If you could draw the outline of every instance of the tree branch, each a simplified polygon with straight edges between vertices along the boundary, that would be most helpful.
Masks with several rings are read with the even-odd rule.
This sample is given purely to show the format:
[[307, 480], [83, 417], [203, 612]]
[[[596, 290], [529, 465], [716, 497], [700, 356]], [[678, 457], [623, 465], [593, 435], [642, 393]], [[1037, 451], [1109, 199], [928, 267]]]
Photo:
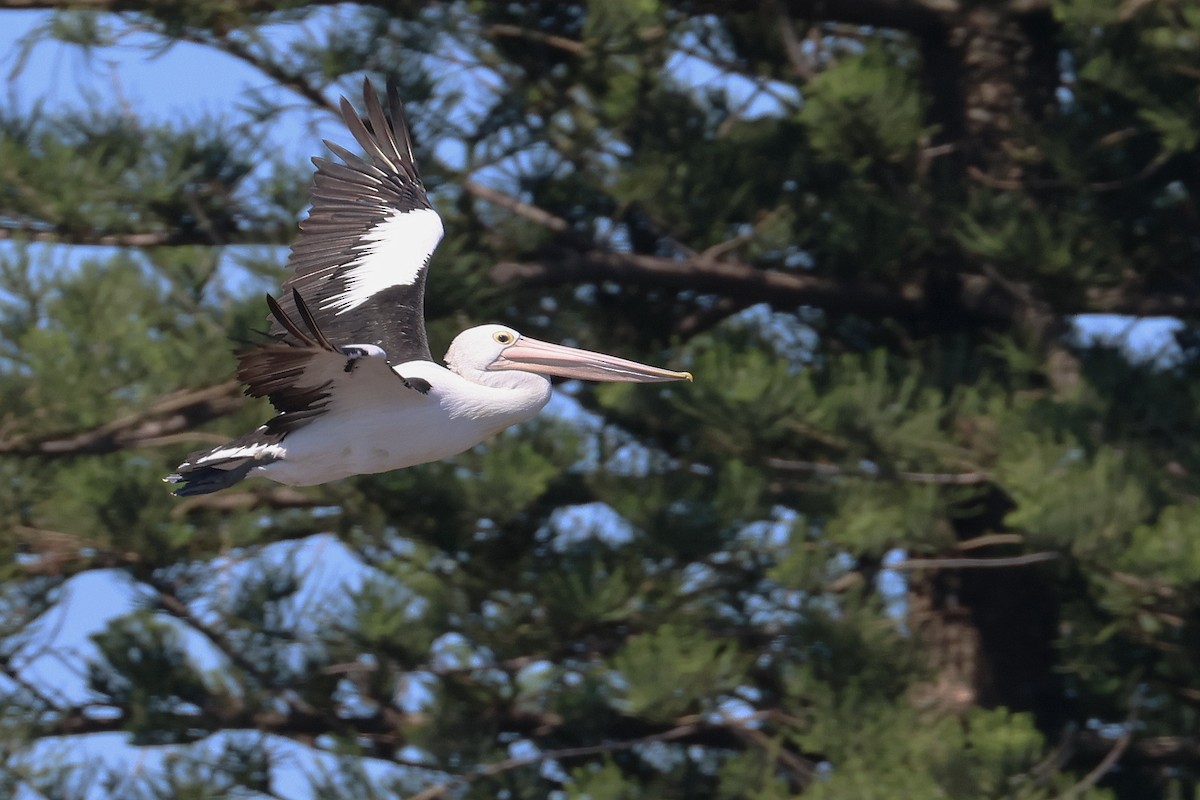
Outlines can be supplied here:
[[240, 42], [224, 36], [212, 41], [201, 39], [189, 39], [197, 43], [210, 45], [232, 56], [257, 69], [268, 77], [306, 99], [315, 106], [328, 111], [340, 117], [339, 105], [330, 101], [321, 91], [302, 76], [288, 71], [280, 64], [268, 60], [253, 52]]
[[116, 4], [115, 0], [0, 0], [0, 9], [9, 10], [38, 10], [61, 9], [90, 9], [111, 10]]
[[[145, 12], [147, 4], [134, 2], [130, 0], [0, 0], [0, 10], [90, 10], [116, 12], [128, 11], [135, 12]], [[230, 10], [248, 13], [268, 13], [279, 8], [278, 4], [267, 0], [229, 0], [223, 4]], [[345, 0], [306, 0], [306, 5], [316, 6], [337, 5]], [[388, 4], [381, 0], [364, 4], [384, 7]]]
[[935, 485], [976, 485], [990, 482], [994, 479], [990, 473], [981, 471], [934, 473], [903, 471], [872, 471], [863, 467], [849, 468], [830, 463], [816, 462], [777, 458], [768, 458], [765, 463], [772, 468], [787, 471], [805, 472], [828, 476], [841, 476], [849, 474], [855, 476], [882, 479], [892, 478], [907, 482]]
[[41, 225], [0, 224], [0, 241], [17, 240], [26, 242], [84, 246], [96, 246], [136, 248], [210, 246], [217, 244], [284, 246], [291, 230], [241, 232], [235, 231], [222, 231], [223, 240], [215, 243], [211, 232], [200, 229], [180, 230], [156, 232], [108, 233], [93, 231], [62, 230], [53, 226]]
[[532, 221], [552, 231], [562, 234], [572, 234], [573, 230], [566, 220], [540, 208], [524, 202], [517, 198], [469, 179], [463, 182], [463, 189], [472, 195]]
[[677, 260], [655, 256], [625, 253], [591, 252], [587, 253], [565, 253], [554, 261], [526, 262], [503, 262], [492, 268], [491, 277], [498, 283], [517, 281], [533, 285], [552, 285], [613, 280], [717, 294], [744, 301], [767, 302], [780, 307], [817, 306], [833, 312], [849, 312], [888, 316], [915, 317], [922, 311], [922, 303], [910, 300], [885, 287], [845, 284], [821, 277], [758, 269], [744, 263], [709, 261], [699, 259]]
[[[709, 261], [699, 257], [681, 260], [639, 254], [604, 252], [567, 252], [542, 261], [498, 263], [491, 271], [492, 280], [500, 284], [518, 281], [535, 287], [611, 281], [715, 294], [745, 305], [766, 303], [779, 310], [792, 310], [798, 306], [818, 307], [834, 315], [852, 314], [929, 323], [945, 318], [945, 299], [931, 297], [922, 282], [911, 281], [893, 286], [863, 282], [844, 282], [814, 275], [764, 270], [739, 261]], [[1200, 317], [1200, 293], [1167, 293], [1132, 291], [1124, 289], [1094, 289], [1071, 307], [1053, 309], [1058, 314], [1112, 313], [1134, 316]], [[1006, 330], [1021, 321], [1024, 305], [987, 275], [959, 275], [960, 289], [955, 311], [978, 323]]]
[[1075, 784], [1060, 795], [1059, 800], [1075, 797], [1093, 787], [1109, 772], [1115, 767], [1128, 748], [1133, 738], [1134, 728], [1136, 724], [1139, 700], [1139, 692], [1135, 692], [1130, 704], [1130, 711], [1120, 734], [1110, 750], [1100, 761], [1097, 765]]
[[[954, 0], [839, 0], [833, 3], [822, 0], [785, 0], [783, 4], [789, 14], [795, 18], [812, 19], [856, 25], [869, 25], [911, 32], [921, 32], [940, 24], [942, 15], [958, 7]], [[0, 9], [70, 9], [83, 8], [99, 10], [119, 11], [129, 9], [130, 3], [126, 0], [0, 0]], [[759, 0], [738, 0], [734, 2], [721, 2], [717, 0], [702, 0], [687, 5], [692, 13], [756, 12], [760, 6]], [[228, 0], [227, 5], [242, 12], [263, 12], [271, 10], [274, 6], [261, 0]], [[544, 43], [573, 53], [582, 52], [583, 43], [556, 36]], [[523, 35], [524, 31], [513, 26], [501, 26], [507, 30], [495, 31], [495, 35]], [[368, 0], [364, 5], [391, 7], [385, 0]], [[341, 0], [310, 0], [310, 5], [331, 5]], [[1027, 5], [1045, 4], [1041, 0]]]
[[694, 717], [678, 721], [675, 726], [665, 731], [636, 738], [602, 743], [594, 745], [543, 751], [530, 756], [516, 757], [479, 767], [473, 771], [409, 796], [406, 800], [435, 800], [454, 790], [467, 786], [481, 780], [523, 767], [543, 763], [550, 760], [563, 760], [624, 751], [646, 744], [678, 741], [710, 729], [740, 730], [746, 728], [747, 724], [773, 715], [773, 711], [764, 711], [734, 719], [726, 719], [719, 722], [712, 722]]
[[168, 395], [146, 409], [83, 432], [54, 434], [47, 436], [0, 439], [0, 455], [56, 457], [109, 453], [127, 449], [158, 444], [165, 437], [190, 430], [204, 423], [230, 414], [241, 408], [244, 401], [237, 382], [229, 382], [197, 390], [182, 390]]
[[[839, 0], [833, 3], [822, 0], [783, 0], [782, 5], [792, 18], [887, 28], [912, 33], [923, 33], [940, 27], [946, 14], [957, 9], [956, 0]], [[762, 6], [759, 0], [737, 0], [733, 2], [710, 2], [693, 3], [697, 13], [755, 12]]]
[[923, 558], [909, 559], [893, 564], [886, 565], [887, 569], [903, 571], [909, 571], [921, 569], [960, 569], [983, 568], [1001, 568], [1023, 566], [1057, 559], [1060, 554], [1055, 552], [1038, 552], [1019, 556], [990, 558]]
[[[306, 735], [316, 736], [331, 733], [350, 738], [357, 736], [369, 736], [396, 742], [399, 713], [384, 706], [374, 715], [353, 718], [343, 717], [331, 711], [314, 706], [296, 692], [279, 689], [275, 675], [265, 671], [244, 654], [222, 631], [203, 623], [177, 594], [169, 582], [151, 577], [142, 576], [141, 580], [157, 593], [160, 607], [167, 613], [176, 618], [201, 635], [222, 653], [231, 663], [253, 679], [260, 687], [274, 695], [275, 702], [284, 708], [287, 712], [273, 710], [268, 703], [266, 708], [253, 713], [246, 722], [252, 720], [254, 727], [264, 732], [280, 732], [276, 728], [287, 723], [294, 727], [302, 722]], [[226, 720], [220, 720], [220, 728], [237, 727]]]
[[582, 42], [569, 38], [509, 24], [493, 24], [484, 29], [483, 35], [488, 38], [519, 38], [557, 48], [575, 55], [584, 55], [587, 51], [587, 46]]

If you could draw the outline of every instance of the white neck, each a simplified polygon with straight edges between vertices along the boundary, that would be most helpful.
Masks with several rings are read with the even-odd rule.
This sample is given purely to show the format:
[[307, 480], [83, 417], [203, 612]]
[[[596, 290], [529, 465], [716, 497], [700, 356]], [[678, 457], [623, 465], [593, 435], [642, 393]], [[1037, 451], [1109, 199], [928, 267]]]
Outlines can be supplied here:
[[499, 429], [531, 418], [549, 401], [551, 394], [551, 384], [549, 379], [536, 374], [513, 370], [490, 371], [473, 368], [463, 368], [455, 373], [464, 380], [453, 398], [449, 398], [455, 412], [478, 419], [496, 420]]
[[534, 394], [549, 393], [551, 383], [549, 379], [534, 373], [517, 370], [465, 369], [458, 374], [473, 383], [491, 388], [515, 390]]

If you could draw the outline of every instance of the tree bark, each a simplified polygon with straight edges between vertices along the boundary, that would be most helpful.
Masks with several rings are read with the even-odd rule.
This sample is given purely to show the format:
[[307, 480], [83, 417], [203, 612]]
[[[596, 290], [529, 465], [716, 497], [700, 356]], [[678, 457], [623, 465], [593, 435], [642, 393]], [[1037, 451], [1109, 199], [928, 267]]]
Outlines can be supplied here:
[[[927, 112], [938, 130], [936, 144], [948, 146], [952, 156], [939, 160], [937, 168], [953, 170], [952, 181], [970, 187], [969, 176], [982, 176], [985, 190], [996, 184], [1021, 186], [1040, 169], [1036, 145], [1024, 133], [1054, 114], [1058, 81], [1056, 24], [1047, 3], [975, 2], [946, 3], [938, 26], [926, 26], [917, 32], [924, 61], [923, 79], [933, 101]], [[992, 570], [938, 570], [911, 574], [910, 625], [928, 644], [935, 677], [916, 699], [958, 712], [976, 706], [1034, 712], [1039, 728], [1055, 737], [1061, 724], [1061, 687], [1052, 671], [1058, 614], [1057, 601], [1044, 567], [1029, 566]], [[1055, 308], [1024, 286], [994, 271], [990, 275], [990, 309], [1003, 308], [1010, 326], [1032, 332], [1043, 345], [1049, 365], [1071, 358], [1060, 343], [1069, 323], [1067, 309]], [[995, 488], [977, 501], [973, 515], [956, 520], [956, 533], [961, 541], [1004, 530], [1003, 519], [1012, 502]], [[946, 272], [945, 281], [965, 288], [970, 280], [951, 259], [935, 268]], [[971, 306], [959, 304], [965, 314]], [[1099, 304], [1100, 295], [1088, 299]]]

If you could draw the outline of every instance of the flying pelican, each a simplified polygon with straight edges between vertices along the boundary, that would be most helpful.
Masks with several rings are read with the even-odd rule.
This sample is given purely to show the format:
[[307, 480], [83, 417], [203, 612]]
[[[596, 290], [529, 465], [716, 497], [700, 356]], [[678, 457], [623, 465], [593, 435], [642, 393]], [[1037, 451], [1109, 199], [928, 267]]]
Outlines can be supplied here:
[[394, 84], [387, 87], [390, 123], [369, 80], [363, 88], [369, 129], [344, 96], [341, 101], [342, 118], [365, 153], [365, 159], [330, 141], [324, 143], [344, 164], [317, 157], [310, 211], [289, 256], [290, 275], [281, 301], [267, 295], [276, 340], [237, 351], [238, 377], [250, 397], [267, 397], [279, 414], [252, 432], [218, 447], [193, 453], [165, 481], [181, 485], [174, 494], [184, 496], [214, 492], [256, 475], [289, 485], [315, 485], [357, 474], [379, 473], [446, 458], [466, 450], [543, 409], [552, 394], [549, 376], [599, 381], [644, 382], [692, 380], [691, 374], [663, 369], [607, 355], [539, 341], [501, 324], [489, 324], [467, 329], [452, 341], [442, 367], [431, 358], [424, 323], [423, 298], [429, 261], [444, 232], [441, 219], [430, 203], [416, 164], [402, 104]]

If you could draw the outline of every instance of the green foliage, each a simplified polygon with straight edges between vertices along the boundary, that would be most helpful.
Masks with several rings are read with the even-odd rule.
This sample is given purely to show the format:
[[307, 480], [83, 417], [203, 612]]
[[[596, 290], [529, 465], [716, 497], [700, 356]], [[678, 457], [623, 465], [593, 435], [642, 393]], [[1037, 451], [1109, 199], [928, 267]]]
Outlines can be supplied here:
[[1010, 524], [1027, 532], [1032, 540], [1054, 547], [1069, 548], [1083, 557], [1101, 557], [1114, 555], [1125, 546], [1124, 538], [1144, 520], [1148, 507], [1142, 487], [1130, 477], [1127, 459], [1107, 448], [1090, 458], [1076, 446], [1036, 440], [1028, 433], [1008, 448], [1000, 466], [1018, 508], [1006, 519]]
[[244, 211], [234, 196], [253, 168], [244, 155], [249, 149], [250, 139], [233, 133], [217, 120], [198, 120], [184, 130], [136, 125], [125, 116], [96, 114], [29, 120], [10, 117], [0, 118], [0, 168], [6, 189], [0, 193], [0, 207], [31, 226], [50, 226], [97, 241], [105, 234], [162, 234], [165, 241], [176, 240], [221, 244], [242, 228]]
[[[170, 1], [44, 12], [9, 64], [12, 103], [0, 113], [0, 794], [68, 800], [257, 797], [668, 800], [1178, 798], [1194, 796], [1200, 628], [1198, 203], [1200, 7], [1183, 1], [1057, 0], [1053, 3], [689, 3], [655, 0], [330, 4]], [[214, 497], [175, 499], [159, 480], [186, 453], [260, 425], [266, 403], [233, 403], [231, 347], [264, 327], [263, 290], [276, 291], [311, 179], [309, 164], [281, 156], [280, 130], [329, 118], [328, 100], [356, 96], [363, 77], [395, 80], [407, 102], [418, 159], [448, 233], [432, 263], [426, 309], [435, 352], [467, 325], [498, 320], [533, 335], [693, 371], [694, 384], [560, 386], [553, 412], [445, 462], [298, 489], [253, 480]], [[119, 55], [151, 58], [183, 43], [262, 73], [219, 117], [192, 114], [183, 85], [167, 125], [89, 89], [86, 111], [29, 99], [24, 81], [48, 41], [86, 66], [57, 76], [66, 83]], [[1176, 314], [1176, 339], [1150, 359], [1069, 334], [1081, 312]]]
[[732, 690], [744, 674], [746, 665], [739, 657], [736, 649], [722, 642], [708, 640], [698, 632], [665, 625], [652, 632], [631, 637], [613, 659], [616, 680], [625, 685], [623, 696], [615, 703], [621, 711], [655, 721], [668, 722], [686, 714], [704, 710], [717, 693]]
[[633, 800], [640, 795], [636, 789], [628, 784], [620, 769], [609, 760], [605, 764], [575, 769], [572, 774], [572, 784], [568, 791], [571, 800]]
[[1119, 556], [1119, 565], [1170, 584], [1184, 586], [1194, 581], [1200, 572], [1200, 533], [1197, 529], [1198, 521], [1193, 509], [1180, 506], [1170, 506], [1162, 510], [1154, 525], [1142, 525], [1133, 530], [1130, 543]]
[[92, 637], [102, 656], [104, 662], [91, 665], [88, 688], [97, 693], [102, 703], [127, 711], [126, 727], [136, 744], [163, 744], [192, 738], [196, 733], [180, 727], [182, 719], [201, 710], [210, 697], [210, 689], [192, 666], [176, 629], [148, 614], [144, 613], [125, 616], [113, 621], [104, 631]]
[[904, 69], [904, 62], [912, 59], [914, 54], [872, 43], [862, 54], [849, 57], [816, 77], [807, 86], [805, 103], [799, 118], [809, 128], [811, 146], [824, 157], [847, 165], [856, 170], [867, 169], [873, 162], [900, 163], [910, 161], [921, 144], [932, 132], [923, 120], [922, 99], [911, 72]]
[[[899, 792], [906, 796], [961, 798], [1019, 798], [1023, 800], [1057, 797], [1064, 787], [1040, 781], [1036, 773], [1043, 741], [1028, 715], [1012, 715], [1003, 710], [989, 711], [976, 710], [961, 721], [922, 719], [910, 711], [901, 711], [901, 718], [857, 720], [858, 740], [854, 748], [835, 760], [844, 767], [834, 769], [828, 779], [813, 784], [810, 796], [825, 799], [837, 798], [887, 799]], [[901, 747], [896, 747], [890, 733], [900, 727], [908, 731]], [[1075, 796], [1099, 799], [1112, 796], [1103, 791], [1085, 791]], [[886, 741], [892, 746], [872, 747], [872, 743]]]

